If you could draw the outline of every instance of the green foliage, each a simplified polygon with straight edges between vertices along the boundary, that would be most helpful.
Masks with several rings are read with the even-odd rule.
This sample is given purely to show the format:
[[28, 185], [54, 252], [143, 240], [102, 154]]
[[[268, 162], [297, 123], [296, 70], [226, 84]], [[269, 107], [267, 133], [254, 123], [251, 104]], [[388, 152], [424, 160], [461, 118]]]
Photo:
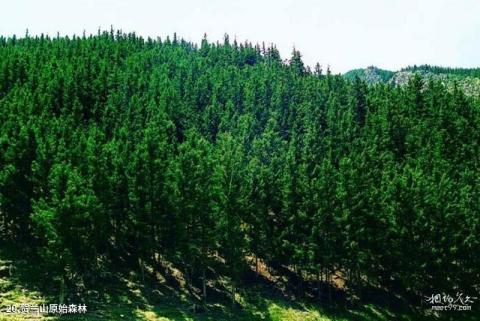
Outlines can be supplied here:
[[387, 82], [394, 76], [394, 72], [387, 70], [382, 69], [372, 66], [365, 69], [356, 69], [348, 71], [344, 75], [347, 79], [353, 80], [357, 77], [369, 83]]
[[[270, 266], [293, 267], [300, 282], [315, 276], [324, 280], [337, 270], [347, 277], [349, 286], [360, 288], [367, 284], [396, 288], [417, 294], [474, 289], [480, 285], [480, 218], [480, 106], [478, 99], [465, 95], [458, 85], [448, 89], [436, 81], [413, 76], [406, 86], [368, 85], [352, 73], [353, 80], [305, 67], [296, 49], [288, 63], [282, 61], [275, 47], [263, 48], [247, 43], [209, 43], [205, 37], [199, 47], [176, 37], [163, 40], [144, 39], [134, 34], [99, 32], [97, 36], [0, 38], [0, 237], [13, 240], [44, 257], [42, 263], [68, 283], [77, 277], [93, 283], [99, 272], [120, 264], [143, 271], [144, 262], [170, 261], [180, 267], [190, 284], [207, 277], [213, 261], [222, 258], [234, 286], [241, 285], [248, 257], [260, 258]], [[383, 82], [391, 76], [388, 72], [376, 70]]]

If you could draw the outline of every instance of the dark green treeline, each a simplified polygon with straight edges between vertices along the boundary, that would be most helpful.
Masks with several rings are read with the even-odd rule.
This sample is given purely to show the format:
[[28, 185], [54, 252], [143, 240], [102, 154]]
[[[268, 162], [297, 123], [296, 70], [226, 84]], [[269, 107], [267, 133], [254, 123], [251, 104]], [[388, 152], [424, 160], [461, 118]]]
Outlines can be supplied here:
[[198, 46], [174, 37], [154, 40], [112, 31], [93, 36], [0, 38], [0, 240], [11, 240], [39, 254], [46, 269], [69, 282], [74, 277], [91, 277], [120, 263], [152, 262], [161, 258], [180, 266], [189, 281], [201, 279], [213, 260], [222, 256], [234, 284], [241, 284], [246, 258], [259, 258], [273, 266], [291, 266], [303, 277], [328, 275], [332, 271], [343, 271], [352, 284], [393, 284], [416, 293], [460, 290], [465, 291], [480, 284], [480, 104], [457, 89], [448, 92], [439, 82], [423, 83], [417, 76], [404, 87], [372, 86], [323, 72], [318, 65], [313, 72], [304, 66], [299, 52], [294, 51], [289, 61], [282, 61], [275, 47], [256, 46], [227, 39], [217, 44], [204, 40]]

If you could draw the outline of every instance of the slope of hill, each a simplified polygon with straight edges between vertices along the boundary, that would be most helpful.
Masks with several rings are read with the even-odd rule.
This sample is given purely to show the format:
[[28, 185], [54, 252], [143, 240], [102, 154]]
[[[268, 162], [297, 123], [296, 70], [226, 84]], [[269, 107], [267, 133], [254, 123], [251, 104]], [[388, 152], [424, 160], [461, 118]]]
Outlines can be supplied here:
[[405, 85], [415, 74], [420, 75], [423, 80], [427, 81], [431, 80], [440, 82], [450, 89], [452, 89], [455, 83], [470, 96], [478, 96], [480, 93], [480, 68], [452, 68], [424, 65], [419, 66], [409, 66], [398, 71], [391, 71], [385, 70], [372, 66], [362, 69], [354, 69], [344, 74], [345, 78], [352, 79], [358, 77], [370, 84], [384, 83], [399, 86]]
[[374, 66], [370, 66], [364, 69], [355, 69], [348, 72], [344, 74], [345, 77], [352, 80], [356, 77], [365, 80], [368, 84], [383, 83], [388, 82], [394, 75], [395, 73], [391, 71], [378, 68]]
[[[336, 312], [353, 306], [403, 301], [397, 306], [431, 312], [424, 299], [437, 293], [477, 295], [480, 288], [480, 223], [478, 219], [480, 192], [480, 99], [467, 98], [460, 89], [449, 94], [444, 86], [425, 86], [416, 78], [407, 86], [369, 85], [330, 73], [312, 72], [304, 64], [298, 50], [285, 62], [273, 45], [268, 48], [224, 39], [224, 43], [190, 43], [177, 37], [153, 40], [110, 30], [93, 36], [0, 38], [0, 279], [0, 305], [50, 297], [48, 303], [87, 301], [94, 312], [135, 302], [127, 311], [140, 309], [147, 316], [132, 316], [132, 320], [161, 320], [170, 300], [178, 313], [167, 320], [234, 320], [221, 311], [247, 311], [249, 320], [305, 320], [303, 302], [311, 302], [319, 312], [326, 305], [336, 304]], [[392, 82], [394, 75], [371, 68], [367, 73], [373, 81]], [[37, 287], [23, 279], [36, 274]], [[397, 320], [385, 315], [370, 320]], [[207, 313], [220, 310], [221, 317]], [[279, 294], [269, 302], [271, 292]], [[109, 295], [103, 302], [98, 295]], [[285, 307], [284, 296], [291, 304]], [[440, 70], [430, 72], [437, 77]]]
[[[28, 265], [22, 249], [10, 244], [0, 248], [0, 321], [19, 321], [23, 320], [50, 321], [68, 320], [73, 321], [209, 321], [381, 321], [389, 320], [406, 321], [431, 321], [432, 315], [424, 315], [417, 310], [398, 304], [387, 304], [380, 302], [353, 303], [347, 306], [328, 301], [325, 296], [321, 303], [308, 296], [296, 298], [291, 286], [284, 283], [274, 271], [260, 270], [255, 282], [246, 282], [241, 290], [236, 296], [236, 303], [232, 306], [227, 289], [231, 286], [229, 278], [220, 277], [214, 281], [217, 289], [211, 296], [215, 303], [199, 307], [194, 294], [180, 284], [184, 282], [178, 274], [174, 277], [148, 269], [144, 276], [130, 271], [126, 274], [119, 272], [110, 273], [109, 282], [99, 282], [94, 289], [90, 289], [79, 297], [66, 299], [65, 304], [84, 304], [87, 312], [67, 313], [36, 313], [31, 307], [62, 304], [53, 287], [41, 292], [41, 280], [45, 273], [36, 265]], [[457, 321], [474, 321], [466, 315], [457, 315]], [[15, 313], [5, 312], [7, 308], [13, 306], [17, 308]], [[20, 308], [29, 306], [29, 310]]]

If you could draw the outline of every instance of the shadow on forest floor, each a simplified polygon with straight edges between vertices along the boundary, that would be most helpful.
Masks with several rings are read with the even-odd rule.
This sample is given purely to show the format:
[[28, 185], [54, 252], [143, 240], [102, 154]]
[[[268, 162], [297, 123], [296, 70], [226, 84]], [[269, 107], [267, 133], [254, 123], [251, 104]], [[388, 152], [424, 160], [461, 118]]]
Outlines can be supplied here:
[[[181, 273], [170, 264], [158, 264], [155, 268], [147, 265], [143, 274], [136, 272], [118, 272], [104, 275], [101, 282], [95, 284], [94, 289], [77, 293], [70, 293], [64, 303], [87, 304], [87, 314], [45, 316], [41, 318], [30, 317], [30, 320], [116, 320], [137, 321], [169, 320], [182, 321], [186, 320], [277, 321], [281, 320], [292, 321], [336, 320], [340, 321], [395, 320], [432, 320], [434, 316], [425, 316], [408, 306], [405, 302], [377, 289], [365, 289], [363, 299], [355, 303], [349, 302], [346, 292], [326, 283], [322, 283], [319, 296], [318, 283], [310, 282], [303, 282], [300, 293], [298, 276], [284, 267], [268, 268], [269, 274], [261, 273], [257, 275], [253, 269], [246, 270], [233, 307], [229, 291], [231, 284], [229, 280], [220, 275], [225, 275], [224, 266], [217, 261], [208, 272], [207, 295], [209, 303], [205, 306], [200, 303], [200, 285], [198, 281], [187, 287]], [[7, 246], [3, 244], [0, 248], [0, 309], [4, 310], [7, 305], [59, 303], [58, 288], [59, 282], [52, 281], [50, 276], [42, 271], [31, 254], [13, 246]], [[25, 315], [10, 315], [0, 312], [0, 320], [25, 320]], [[467, 317], [443, 318], [455, 320], [477, 320], [471, 313]]]

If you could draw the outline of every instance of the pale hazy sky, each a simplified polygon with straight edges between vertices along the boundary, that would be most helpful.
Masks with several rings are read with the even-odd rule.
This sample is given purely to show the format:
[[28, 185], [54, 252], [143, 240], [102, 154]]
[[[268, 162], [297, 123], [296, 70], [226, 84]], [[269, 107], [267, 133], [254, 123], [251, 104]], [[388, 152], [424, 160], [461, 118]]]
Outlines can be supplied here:
[[305, 62], [313, 66], [318, 60], [323, 66], [330, 65], [333, 72], [343, 72], [350, 69], [372, 65], [395, 70], [407, 65], [427, 63], [448, 66], [480, 67], [480, 0], [276, 0], [241, 0], [237, 1], [203, 0], [179, 0], [165, 1], [143, 0], [86, 0], [82, 1], [56, 0], [8, 0], [1, 3], [0, 20], [0, 34], [8, 36], [14, 34], [23, 36], [27, 28], [31, 34], [47, 33], [54, 36], [58, 31], [62, 35], [80, 34], [84, 31], [95, 34], [98, 28], [109, 29], [111, 25], [126, 32], [134, 31], [142, 36], [163, 37], [176, 33], [187, 40], [198, 42], [202, 39], [203, 33], [207, 33], [209, 40], [223, 39], [225, 32], [241, 41], [275, 43], [280, 50], [283, 58], [288, 58], [294, 46], [302, 52]]

